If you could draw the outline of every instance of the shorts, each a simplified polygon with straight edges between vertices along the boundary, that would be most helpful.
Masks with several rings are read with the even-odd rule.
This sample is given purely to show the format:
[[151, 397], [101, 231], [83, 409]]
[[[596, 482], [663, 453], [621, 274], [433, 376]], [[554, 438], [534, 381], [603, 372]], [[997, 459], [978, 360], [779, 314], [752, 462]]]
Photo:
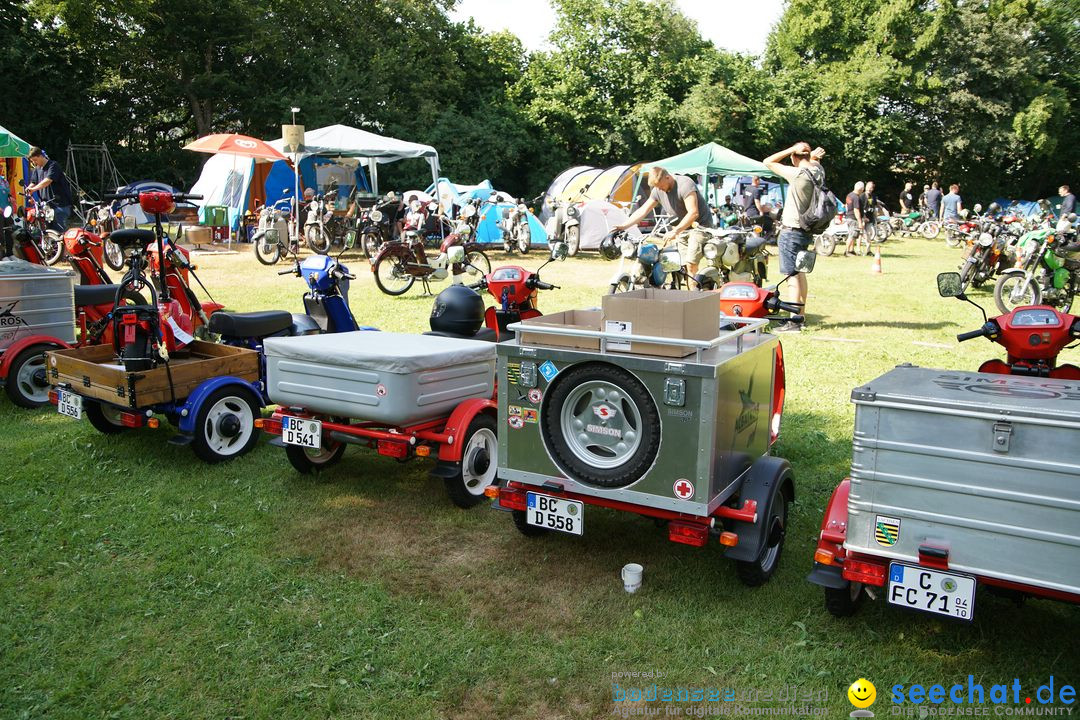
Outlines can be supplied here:
[[853, 217], [850, 217], [846, 220], [849, 236], [853, 238], [858, 238], [861, 232], [861, 228], [857, 220]]
[[784, 277], [795, 274], [796, 259], [799, 252], [807, 250], [811, 245], [812, 239], [809, 233], [801, 229], [793, 229], [784, 227], [781, 232], [778, 241], [779, 263], [780, 275]]
[[708, 234], [700, 230], [689, 230], [681, 233], [677, 236], [676, 241], [681, 258], [684, 263], [699, 263], [703, 257], [703, 247]]

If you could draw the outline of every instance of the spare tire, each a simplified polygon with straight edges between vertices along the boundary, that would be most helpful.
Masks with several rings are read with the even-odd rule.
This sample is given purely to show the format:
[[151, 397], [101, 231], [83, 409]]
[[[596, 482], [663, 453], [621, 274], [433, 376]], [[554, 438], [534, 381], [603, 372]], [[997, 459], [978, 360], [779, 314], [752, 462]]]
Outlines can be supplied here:
[[620, 488], [635, 482], [643, 476], [655, 459], [660, 445], [660, 418], [655, 403], [644, 385], [628, 371], [610, 364], [594, 362], [572, 366], [558, 374], [546, 392], [541, 411], [541, 433], [546, 448], [557, 465], [573, 479], [602, 488]]

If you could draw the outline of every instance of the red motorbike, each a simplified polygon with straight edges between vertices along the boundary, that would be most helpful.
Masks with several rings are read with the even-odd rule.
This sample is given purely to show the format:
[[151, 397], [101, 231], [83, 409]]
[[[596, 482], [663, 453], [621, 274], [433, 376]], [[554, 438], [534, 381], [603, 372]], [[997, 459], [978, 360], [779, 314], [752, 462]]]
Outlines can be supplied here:
[[478, 291], [486, 289], [498, 304], [488, 307], [485, 312], [484, 326], [495, 333], [496, 341], [501, 342], [514, 334], [506, 329], [509, 324], [544, 315], [537, 307], [537, 295], [539, 290], [549, 290], [558, 288], [558, 286], [542, 281], [539, 274], [546, 265], [555, 260], [564, 260], [568, 253], [567, 243], [556, 243], [552, 248], [551, 257], [534, 272], [530, 272], [522, 267], [509, 265], [499, 267], [484, 276], [478, 282], [467, 286]]

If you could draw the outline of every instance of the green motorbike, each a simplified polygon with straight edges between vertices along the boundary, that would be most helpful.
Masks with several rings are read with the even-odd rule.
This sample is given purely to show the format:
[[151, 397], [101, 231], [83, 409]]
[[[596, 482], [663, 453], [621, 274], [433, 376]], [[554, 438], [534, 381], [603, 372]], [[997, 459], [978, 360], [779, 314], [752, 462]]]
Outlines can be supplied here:
[[996, 282], [994, 293], [995, 301], [1001, 313], [1007, 313], [1020, 306], [1041, 305], [1050, 305], [1066, 313], [1070, 312], [1074, 297], [1080, 287], [1080, 255], [1075, 239], [1075, 231], [1068, 219], [1060, 221], [1055, 229], [1046, 228], [1031, 231], [1023, 235], [1017, 244], [1018, 266], [1004, 271]]

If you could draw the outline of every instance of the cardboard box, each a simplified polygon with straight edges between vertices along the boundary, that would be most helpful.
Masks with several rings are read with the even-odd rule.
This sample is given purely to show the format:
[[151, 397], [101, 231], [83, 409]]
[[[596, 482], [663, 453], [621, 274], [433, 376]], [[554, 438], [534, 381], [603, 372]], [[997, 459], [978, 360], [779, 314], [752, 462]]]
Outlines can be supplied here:
[[[674, 290], [644, 289], [623, 293], [604, 295], [602, 303], [602, 329], [607, 332], [622, 332], [626, 334], [710, 341], [719, 335], [720, 307], [720, 293]], [[609, 339], [607, 346], [610, 351], [667, 357], [683, 357], [694, 352], [695, 348], [645, 343], [616, 343]]]
[[[601, 327], [601, 312], [597, 310], [568, 310], [521, 321], [523, 326], [558, 326], [584, 330], [598, 331]], [[599, 351], [599, 339], [532, 333], [523, 330], [519, 332], [520, 343], [524, 345], [537, 345]]]

